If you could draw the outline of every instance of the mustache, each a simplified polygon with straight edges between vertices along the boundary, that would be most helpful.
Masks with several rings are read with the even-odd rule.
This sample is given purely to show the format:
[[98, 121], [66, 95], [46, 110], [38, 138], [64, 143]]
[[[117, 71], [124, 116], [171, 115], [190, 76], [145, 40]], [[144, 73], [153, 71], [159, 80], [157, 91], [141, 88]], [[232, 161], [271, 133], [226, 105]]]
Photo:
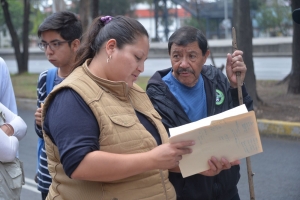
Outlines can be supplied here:
[[188, 73], [195, 74], [194, 70], [193, 69], [189, 67], [190, 68], [185, 68], [179, 67], [176, 71], [176, 72], [179, 76], [180, 73]]

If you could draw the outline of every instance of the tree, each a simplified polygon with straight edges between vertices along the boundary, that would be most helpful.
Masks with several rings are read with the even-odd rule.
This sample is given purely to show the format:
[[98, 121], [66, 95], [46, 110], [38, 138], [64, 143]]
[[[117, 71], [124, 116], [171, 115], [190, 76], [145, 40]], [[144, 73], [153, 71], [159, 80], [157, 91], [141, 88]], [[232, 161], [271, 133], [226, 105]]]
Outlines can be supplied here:
[[274, 0], [271, 2], [272, 6], [265, 4], [264, 4], [260, 6], [256, 18], [260, 28], [267, 31], [268, 33], [271, 29], [271, 34], [272, 36], [276, 36], [279, 34], [286, 36], [288, 35], [288, 30], [292, 24], [290, 7], [286, 5], [281, 4], [277, 3], [279, 2]]
[[146, 2], [146, 0], [112, 0], [114, 1], [108, 0], [80, 0], [78, 8], [76, 10], [80, 7], [79, 12], [80, 17], [83, 27], [83, 31], [84, 33], [87, 29], [92, 20], [93, 19], [98, 16], [101, 15], [105, 16], [106, 15], [114, 16], [119, 15], [127, 15], [133, 17], [134, 10], [133, 9], [135, 4], [142, 2]]
[[[21, 1], [9, 0], [8, 1], [9, 5], [9, 11], [11, 16], [14, 16], [11, 20], [14, 27], [19, 27], [16, 31], [19, 38], [21, 41], [21, 35], [20, 33], [22, 25], [22, 20], [19, 20], [23, 18], [23, 4]], [[2, 7], [0, 7], [0, 24], [4, 29], [4, 27], [6, 28], [7, 26], [5, 20], [4, 12], [3, 11]]]
[[79, 7], [80, 7], [79, 12], [80, 19], [82, 24], [83, 32], [84, 34], [88, 28], [90, 20], [90, 0], [80, 0]]
[[92, 0], [92, 17], [93, 19], [99, 16], [99, 10], [98, 12], [99, 8], [99, 0]]
[[64, 0], [53, 0], [53, 2], [52, 6], [53, 12], [57, 12], [66, 10], [66, 4]]
[[[300, 49], [300, 25], [295, 23], [293, 25], [293, 34], [292, 53], [293, 51], [292, 60], [292, 69], [290, 74], [290, 78], [288, 88], [288, 93], [293, 94], [300, 94]], [[292, 0], [291, 3], [291, 9], [293, 10], [297, 8], [300, 8], [300, 1], [298, 0]]]
[[23, 52], [21, 52], [20, 47], [20, 41], [17, 34], [16, 30], [12, 22], [11, 16], [9, 8], [9, 4], [7, 0], [1, 0], [1, 4], [6, 24], [9, 30], [11, 36], [14, 49], [18, 67], [18, 74], [29, 71], [28, 70], [28, 60], [29, 54], [28, 55], [29, 30], [29, 24], [30, 4], [30, 0], [23, 0], [23, 21], [22, 36]]
[[257, 107], [260, 101], [260, 99], [258, 96], [256, 88], [256, 79], [254, 71], [253, 56], [253, 47], [252, 40], [253, 36], [252, 23], [250, 13], [250, 5], [249, 0], [234, 0], [233, 7], [233, 24], [236, 30], [237, 38], [237, 43], [238, 49], [242, 50], [244, 54], [243, 55], [243, 59], [247, 67], [247, 73], [245, 79], [245, 83], [247, 87], [247, 90], [252, 98], [254, 103], [254, 106]]
[[41, 23], [42, 23], [45, 18], [46, 18], [47, 14], [40, 12], [42, 11], [38, 8], [39, 4], [38, 3], [40, 2], [33, 2], [36, 3], [31, 9], [32, 11], [30, 17], [30, 21], [32, 25], [30, 25], [30, 35], [32, 35], [37, 36], [38, 28]]

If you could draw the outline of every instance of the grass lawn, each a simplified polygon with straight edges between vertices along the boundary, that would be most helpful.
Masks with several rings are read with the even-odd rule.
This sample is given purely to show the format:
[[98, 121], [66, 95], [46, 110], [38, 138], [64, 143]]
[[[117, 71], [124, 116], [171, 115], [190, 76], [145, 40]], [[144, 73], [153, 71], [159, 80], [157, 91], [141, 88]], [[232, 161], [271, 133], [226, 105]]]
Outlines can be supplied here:
[[145, 90], [146, 90], [146, 88], [148, 81], [150, 77], [146, 77], [142, 76], [144, 77], [138, 77], [137, 82], [136, 80], [136, 84], [140, 85], [139, 86]]
[[[22, 73], [24, 74], [16, 75], [11, 75], [12, 82], [14, 89], [15, 94], [17, 98], [25, 98], [36, 99], [37, 97], [36, 91], [38, 76], [40, 75], [38, 74]], [[150, 77], [139, 77], [136, 83], [140, 86], [145, 90], [147, 83]]]
[[11, 75], [11, 78], [15, 94], [16, 98], [25, 98], [36, 99], [37, 97], [36, 89], [37, 87], [37, 82], [39, 74], [38, 74], [22, 73], [24, 74], [16, 75]]

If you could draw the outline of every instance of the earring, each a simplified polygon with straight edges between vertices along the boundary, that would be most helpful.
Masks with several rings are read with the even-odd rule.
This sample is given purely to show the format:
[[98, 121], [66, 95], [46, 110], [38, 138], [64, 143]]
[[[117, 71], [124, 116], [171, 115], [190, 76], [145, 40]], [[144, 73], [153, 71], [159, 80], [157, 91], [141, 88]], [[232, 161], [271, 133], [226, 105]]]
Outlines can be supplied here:
[[107, 63], [109, 63], [110, 59], [111, 61], [112, 56], [110, 55], [107, 59]]

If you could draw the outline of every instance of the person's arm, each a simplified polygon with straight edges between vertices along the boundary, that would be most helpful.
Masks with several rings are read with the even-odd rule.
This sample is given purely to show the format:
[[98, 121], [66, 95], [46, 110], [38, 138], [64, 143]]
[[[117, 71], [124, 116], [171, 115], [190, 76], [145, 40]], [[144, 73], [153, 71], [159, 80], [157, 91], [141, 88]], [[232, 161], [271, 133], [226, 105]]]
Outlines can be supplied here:
[[0, 104], [0, 110], [5, 114], [6, 122], [3, 126], [2, 129], [3, 130], [10, 135], [16, 136], [15, 137], [19, 140], [21, 140], [26, 134], [27, 130], [27, 126], [23, 119], [12, 112], [1, 103]]
[[41, 105], [44, 101], [47, 96], [46, 89], [46, 81], [47, 71], [43, 71], [39, 76], [37, 86], [37, 109], [34, 115], [35, 117], [34, 125], [36, 134], [41, 138], [43, 138], [42, 128], [41, 121], [41, 111], [42, 113]]
[[10, 110], [14, 113], [17, 114], [17, 108], [15, 96], [11, 80], [9, 71], [6, 64], [4, 60], [0, 57], [0, 78], [1, 82], [0, 87], [0, 102], [4, 105]]
[[[233, 103], [233, 107], [235, 107], [239, 105], [238, 95], [237, 84], [236, 72], [241, 72], [241, 82], [244, 83], [244, 81], [246, 74], [247, 69], [242, 57], [243, 53], [242, 51], [238, 50], [236, 50], [232, 55], [230, 54], [227, 55], [226, 71], [227, 77], [230, 83], [230, 91]], [[243, 84], [242, 87], [243, 102], [246, 106], [248, 110], [248, 111], [253, 110], [253, 101], [251, 97], [249, 95], [246, 89], [245, 84]]]
[[13, 161], [15, 157], [18, 150], [19, 142], [25, 135], [27, 130], [27, 126], [23, 120], [12, 112], [1, 103], [0, 104], [0, 109], [3, 114], [4, 112], [5, 118], [5, 123], [0, 126], [0, 161], [4, 162], [8, 162]]
[[58, 93], [49, 106], [44, 121], [44, 131], [50, 138], [58, 148], [61, 162], [64, 168], [65, 173], [70, 177], [74, 179], [93, 181], [112, 181], [135, 175], [153, 169], [167, 169], [175, 167], [183, 155], [192, 151], [187, 147], [193, 145], [192, 141], [173, 144], [163, 144], [146, 153], [128, 154], [117, 154], [100, 151], [99, 144], [99, 135], [100, 133], [97, 121], [91, 110], [77, 93], [70, 89], [65, 89]]
[[19, 143], [18, 139], [14, 136], [8, 136], [6, 132], [4, 132], [2, 126], [0, 128], [0, 161], [3, 162], [10, 162], [14, 160], [16, 156], [16, 154], [18, 150]]
[[82, 161], [73, 173], [71, 177], [75, 179], [84, 180], [95, 181], [108, 182], [117, 180], [125, 178], [145, 172], [150, 170], [159, 169], [165, 170], [175, 168], [178, 164], [184, 154], [192, 153], [188, 147], [194, 144], [192, 141], [184, 141], [172, 144], [164, 144], [157, 147], [150, 151], [142, 153], [130, 154], [117, 154], [109, 153], [101, 151], [95, 151], [90, 153], [86, 155]]
[[[233, 166], [238, 165], [240, 164], [240, 160], [237, 160], [232, 162], [228, 162], [228, 160], [223, 157], [219, 160], [215, 157], [213, 155], [209, 161], [208, 159], [208, 164], [210, 168], [208, 170], [198, 173], [204, 176], [213, 176], [218, 175], [221, 171], [229, 169]], [[179, 166], [176, 167], [168, 170], [171, 172], [176, 173], [181, 173]]]
[[243, 53], [242, 51], [238, 50], [237, 50], [231, 55], [232, 54], [227, 54], [226, 71], [227, 76], [230, 83], [230, 85], [232, 88], [236, 88], [238, 87], [237, 82], [236, 72], [240, 72], [241, 73], [240, 78], [241, 76], [241, 82], [243, 83], [244, 81], [247, 69], [242, 57]]

